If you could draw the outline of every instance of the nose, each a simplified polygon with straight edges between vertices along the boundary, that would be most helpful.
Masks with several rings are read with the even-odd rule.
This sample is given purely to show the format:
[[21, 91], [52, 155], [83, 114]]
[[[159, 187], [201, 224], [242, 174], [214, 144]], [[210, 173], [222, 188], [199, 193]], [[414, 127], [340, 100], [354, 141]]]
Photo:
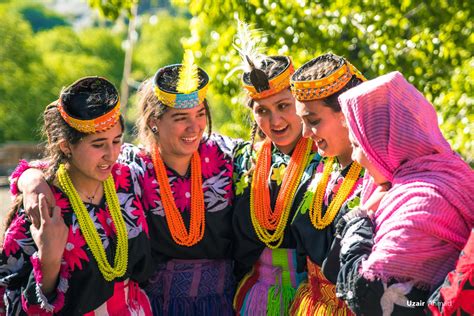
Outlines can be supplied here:
[[104, 148], [104, 154], [103, 156], [104, 160], [109, 161], [113, 161], [117, 160], [120, 151], [120, 147], [122, 146], [114, 146], [114, 144], [112, 142], [111, 144], [107, 144]]
[[188, 121], [187, 127], [186, 128], [188, 132], [198, 132], [200, 128], [199, 124], [199, 120], [195, 118], [190, 118]]
[[284, 119], [281, 114], [277, 113], [273, 113], [271, 116], [271, 120], [270, 122], [272, 127], [280, 127], [281, 124]]

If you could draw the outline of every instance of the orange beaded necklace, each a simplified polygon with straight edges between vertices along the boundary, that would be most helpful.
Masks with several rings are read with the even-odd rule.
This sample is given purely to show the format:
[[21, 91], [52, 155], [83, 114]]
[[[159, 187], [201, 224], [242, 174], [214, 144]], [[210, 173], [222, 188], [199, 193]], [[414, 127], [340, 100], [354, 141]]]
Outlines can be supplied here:
[[180, 245], [190, 247], [202, 240], [205, 228], [205, 218], [204, 195], [202, 187], [201, 164], [200, 156], [197, 151], [193, 153], [191, 160], [191, 198], [190, 221], [189, 234], [186, 228], [182, 217], [176, 205], [174, 199], [166, 172], [165, 166], [156, 145], [152, 148], [152, 159], [160, 190], [160, 195], [170, 233], [174, 241]]
[[267, 247], [274, 249], [279, 247], [283, 240], [284, 231], [287, 223], [297, 188], [308, 161], [313, 143], [310, 139], [305, 138], [301, 138], [298, 142], [290, 159], [287, 169], [283, 178], [281, 187], [277, 197], [274, 210], [271, 209], [270, 192], [267, 182], [271, 167], [271, 149], [272, 143], [268, 140], [263, 144], [258, 153], [254, 174], [252, 180], [250, 196], [250, 209], [252, 224], [259, 239], [266, 244]]

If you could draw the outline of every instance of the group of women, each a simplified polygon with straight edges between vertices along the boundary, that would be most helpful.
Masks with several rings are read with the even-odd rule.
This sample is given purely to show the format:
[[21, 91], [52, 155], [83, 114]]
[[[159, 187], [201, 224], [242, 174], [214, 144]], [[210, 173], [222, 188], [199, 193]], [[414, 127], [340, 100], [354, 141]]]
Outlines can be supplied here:
[[[137, 124], [141, 147], [121, 143], [124, 128], [117, 89], [103, 77], [84, 77], [68, 87], [44, 111], [44, 131], [48, 140], [46, 159], [38, 163], [21, 162], [12, 176], [12, 191], [17, 197], [8, 218], [1, 257], [0, 280], [7, 314], [124, 315], [421, 315], [430, 309], [432, 313], [472, 312], [472, 302], [449, 290], [455, 274], [458, 288], [472, 289], [472, 241], [466, 245], [474, 224], [474, 173], [450, 147], [441, 134], [432, 105], [397, 71], [368, 81], [347, 59], [330, 53], [314, 58], [296, 70], [288, 56], [266, 56], [251, 50], [239, 49], [245, 68], [242, 82], [254, 120], [251, 139], [248, 143], [212, 133], [206, 93], [210, 80], [205, 71], [195, 65], [192, 53], [186, 51], [183, 63], [160, 68], [139, 90], [139, 117]], [[452, 272], [462, 248], [462, 272]], [[448, 274], [446, 283], [436, 291]]]

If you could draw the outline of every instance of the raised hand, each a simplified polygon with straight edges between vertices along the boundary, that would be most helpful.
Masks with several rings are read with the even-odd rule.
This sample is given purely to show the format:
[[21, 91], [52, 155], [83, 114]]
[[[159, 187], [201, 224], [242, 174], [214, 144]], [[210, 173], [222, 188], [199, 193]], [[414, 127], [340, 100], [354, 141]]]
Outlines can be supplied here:
[[30, 227], [31, 234], [34, 241], [38, 248], [38, 257], [41, 263], [41, 269], [43, 277], [43, 282], [42, 289], [44, 293], [49, 293], [53, 291], [56, 285], [56, 281], [58, 277], [61, 263], [61, 259], [67, 242], [68, 234], [68, 229], [62, 217], [60, 208], [56, 206], [50, 214], [46, 199], [43, 193], [38, 194], [39, 200], [39, 210], [40, 216], [39, 227], [32, 225]]

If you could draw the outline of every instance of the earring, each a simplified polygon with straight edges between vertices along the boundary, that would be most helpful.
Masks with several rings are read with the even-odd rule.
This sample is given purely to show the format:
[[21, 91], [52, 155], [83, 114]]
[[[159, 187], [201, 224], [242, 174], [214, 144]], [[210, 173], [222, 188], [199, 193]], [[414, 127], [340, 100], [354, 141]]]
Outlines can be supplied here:
[[71, 159], [72, 155], [70, 152], [66, 153], [65, 155], [67, 159]]
[[159, 133], [158, 132], [158, 130], [157, 126], [152, 126], [154, 127], [151, 127], [152, 132], [155, 134]]

